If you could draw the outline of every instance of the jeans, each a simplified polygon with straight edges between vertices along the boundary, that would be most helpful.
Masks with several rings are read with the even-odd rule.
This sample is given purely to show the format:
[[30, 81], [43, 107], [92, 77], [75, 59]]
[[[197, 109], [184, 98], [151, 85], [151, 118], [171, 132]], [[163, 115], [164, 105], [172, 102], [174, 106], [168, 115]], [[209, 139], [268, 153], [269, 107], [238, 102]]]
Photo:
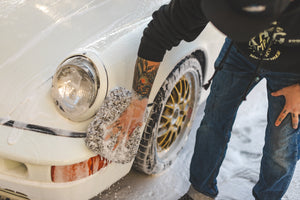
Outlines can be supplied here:
[[[211, 87], [211, 91], [206, 103], [205, 114], [200, 126], [197, 131], [195, 148], [190, 168], [190, 182], [197, 191], [202, 193], [211, 197], [216, 197], [218, 193], [216, 178], [226, 153], [227, 145], [229, 141], [233, 124], [236, 116], [237, 111], [242, 101], [243, 96], [250, 82], [253, 80], [256, 68], [256, 65], [250, 62], [242, 55], [237, 50], [233, 45], [224, 63], [223, 67], [216, 75], [213, 80]], [[249, 92], [262, 78], [266, 78], [267, 83], [268, 105], [267, 126], [265, 133], [265, 144], [263, 150], [263, 156], [261, 162], [260, 174], [259, 179], [253, 189], [253, 194], [256, 199], [265, 200], [279, 200], [283, 196], [287, 189], [293, 176], [294, 170], [300, 154], [300, 139], [299, 128], [296, 130], [292, 128], [291, 118], [290, 113], [285, 119], [278, 128], [274, 125], [277, 118], [285, 104], [285, 100], [284, 96], [276, 97], [271, 96], [271, 93], [288, 86], [299, 83], [300, 78], [299, 74], [276, 72], [260, 69], [256, 81], [252, 82]], [[226, 39], [215, 65], [218, 66], [229, 46], [230, 40]]]

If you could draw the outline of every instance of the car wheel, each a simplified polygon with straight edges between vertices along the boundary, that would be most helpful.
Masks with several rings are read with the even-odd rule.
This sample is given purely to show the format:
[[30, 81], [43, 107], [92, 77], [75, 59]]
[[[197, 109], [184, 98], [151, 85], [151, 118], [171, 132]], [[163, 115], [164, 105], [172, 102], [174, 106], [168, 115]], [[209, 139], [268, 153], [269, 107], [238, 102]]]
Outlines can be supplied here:
[[184, 59], [174, 68], [162, 85], [154, 100], [152, 109], [147, 120], [140, 144], [134, 163], [134, 168], [147, 174], [156, 174], [161, 172], [170, 166], [175, 159], [187, 140], [196, 112], [199, 102], [202, 83], [202, 71], [200, 62], [204, 60], [204, 54], [200, 51], [198, 51]]

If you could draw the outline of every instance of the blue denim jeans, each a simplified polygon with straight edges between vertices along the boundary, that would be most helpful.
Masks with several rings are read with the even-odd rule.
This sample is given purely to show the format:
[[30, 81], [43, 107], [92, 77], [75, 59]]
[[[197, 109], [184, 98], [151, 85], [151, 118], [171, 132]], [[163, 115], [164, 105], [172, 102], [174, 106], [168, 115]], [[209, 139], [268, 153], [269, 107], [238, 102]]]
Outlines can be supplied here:
[[[227, 145], [229, 141], [233, 124], [244, 94], [255, 73], [256, 65], [250, 62], [232, 46], [221, 70], [216, 74], [211, 86], [211, 91], [206, 103], [205, 114], [200, 126], [197, 131], [195, 149], [190, 168], [190, 181], [196, 190], [206, 195], [213, 197], [217, 196], [218, 192], [216, 179], [221, 165], [226, 153]], [[263, 150], [263, 156], [261, 162], [260, 175], [258, 181], [253, 189], [253, 194], [257, 200], [279, 200], [283, 196], [287, 189], [292, 178], [296, 164], [299, 158], [300, 144], [299, 128], [296, 130], [292, 128], [291, 118], [290, 113], [278, 128], [274, 125], [277, 118], [285, 104], [285, 100], [284, 96], [276, 97], [271, 96], [271, 92], [273, 92], [283, 88], [300, 82], [300, 74], [273, 72], [262, 69], [258, 73], [258, 80], [251, 85], [250, 90], [264, 77], [267, 82], [268, 106], [267, 128], [265, 134], [265, 144]], [[218, 66], [228, 48], [230, 42], [227, 38], [215, 65]]]

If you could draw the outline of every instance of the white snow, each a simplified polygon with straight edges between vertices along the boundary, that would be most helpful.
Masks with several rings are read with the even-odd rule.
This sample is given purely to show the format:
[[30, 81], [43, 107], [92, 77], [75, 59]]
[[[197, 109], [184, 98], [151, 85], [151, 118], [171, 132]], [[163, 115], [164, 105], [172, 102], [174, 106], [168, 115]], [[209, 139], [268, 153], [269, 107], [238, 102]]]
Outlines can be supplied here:
[[[266, 82], [263, 80], [248, 96], [247, 101], [243, 103], [239, 110], [234, 126], [231, 139], [227, 153], [218, 177], [219, 194], [216, 200], [254, 200], [251, 194], [252, 188], [258, 179], [261, 155], [264, 139], [264, 132], [266, 124], [267, 105], [266, 90], [265, 86]], [[199, 110], [197, 119], [196, 119], [189, 139], [183, 150], [174, 164], [165, 172], [161, 174], [153, 176], [147, 176], [133, 170], [126, 176], [100, 195], [99, 199], [108, 200], [112, 199], [125, 200], [176, 200], [188, 190], [189, 184], [189, 166], [193, 150], [195, 139], [195, 133], [203, 114], [204, 105], [202, 105]], [[296, 200], [300, 199], [300, 167], [298, 166], [288, 191], [282, 200]]]

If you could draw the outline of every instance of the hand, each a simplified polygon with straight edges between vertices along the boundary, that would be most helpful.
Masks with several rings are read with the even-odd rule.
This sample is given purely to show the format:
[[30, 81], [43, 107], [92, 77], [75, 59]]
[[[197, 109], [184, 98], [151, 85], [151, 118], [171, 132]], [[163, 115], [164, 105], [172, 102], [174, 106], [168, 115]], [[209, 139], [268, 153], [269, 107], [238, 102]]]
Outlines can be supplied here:
[[139, 99], [135, 96], [134, 96], [131, 101], [131, 102], [124, 112], [121, 114], [119, 118], [110, 125], [108, 126], [109, 132], [110, 134], [106, 136], [105, 140], [108, 140], [111, 136], [119, 134], [117, 138], [117, 141], [113, 149], [114, 150], [124, 138], [126, 135], [126, 138], [127, 142], [129, 138], [133, 132], [137, 127], [141, 127], [143, 123], [143, 119], [144, 115], [147, 105], [148, 100], [147, 98]]
[[292, 119], [292, 125], [294, 129], [297, 129], [298, 127], [299, 118], [300, 110], [300, 86], [299, 84], [295, 84], [290, 86], [289, 86], [275, 92], [271, 93], [271, 95], [276, 97], [279, 96], [284, 96], [285, 98], [285, 105], [283, 109], [277, 119], [275, 123], [275, 126], [279, 126], [281, 123], [289, 113], [291, 113]]
[[133, 96], [130, 104], [124, 112], [120, 116], [117, 120], [107, 127], [110, 131], [108, 136], [106, 136], [105, 140], [108, 140], [111, 136], [115, 136], [119, 134], [117, 137], [117, 141], [113, 149], [114, 151], [126, 135], [128, 140], [131, 135], [136, 128], [142, 126], [143, 121], [144, 113], [146, 109], [150, 92], [160, 64], [160, 62], [151, 61], [138, 57], [136, 63], [134, 72], [133, 83], [132, 90], [133, 88]]

